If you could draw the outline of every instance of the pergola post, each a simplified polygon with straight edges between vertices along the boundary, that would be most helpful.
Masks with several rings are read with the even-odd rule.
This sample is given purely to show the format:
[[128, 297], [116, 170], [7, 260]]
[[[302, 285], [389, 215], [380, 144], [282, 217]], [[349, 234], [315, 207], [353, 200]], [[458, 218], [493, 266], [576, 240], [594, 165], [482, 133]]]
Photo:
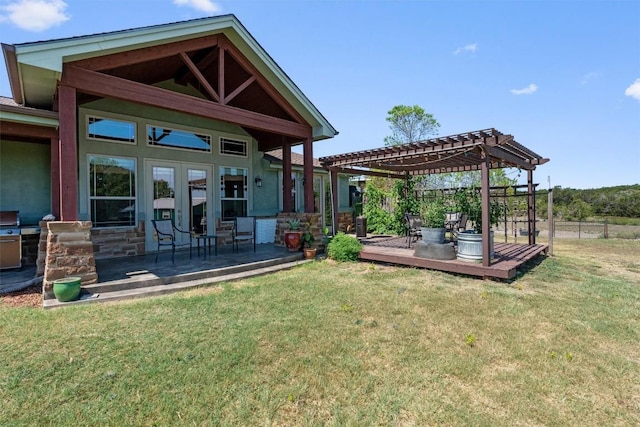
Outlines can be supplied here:
[[77, 139], [76, 131], [77, 127], [76, 104], [76, 89], [68, 86], [60, 85], [58, 88], [59, 121], [60, 125], [59, 130], [60, 145], [59, 152], [60, 153], [58, 166], [60, 183], [60, 219], [63, 221], [76, 221], [78, 218], [78, 210]]
[[530, 245], [535, 244], [535, 199], [533, 183], [533, 171], [528, 169], [527, 174], [527, 186], [528, 192], [527, 203], [528, 225], [528, 242]]
[[291, 178], [292, 174], [291, 159], [291, 146], [287, 139], [283, 136], [282, 154], [283, 152], [283, 212], [293, 212], [292, 193], [292, 183]]
[[489, 159], [489, 154], [485, 145], [482, 150], [481, 177], [481, 195], [482, 217], [482, 262], [483, 266], [487, 267], [491, 265], [490, 242], [490, 233], [491, 229], [490, 214], [490, 196], [489, 173], [490, 168]]
[[313, 177], [313, 138], [310, 136], [303, 141], [303, 173], [304, 181], [303, 179], [304, 189], [304, 213], [313, 213], [314, 211]]
[[332, 209], [332, 221], [333, 235], [337, 234], [338, 230], [339, 223], [338, 222], [339, 218], [338, 211], [338, 172], [332, 168], [330, 171], [331, 199]]

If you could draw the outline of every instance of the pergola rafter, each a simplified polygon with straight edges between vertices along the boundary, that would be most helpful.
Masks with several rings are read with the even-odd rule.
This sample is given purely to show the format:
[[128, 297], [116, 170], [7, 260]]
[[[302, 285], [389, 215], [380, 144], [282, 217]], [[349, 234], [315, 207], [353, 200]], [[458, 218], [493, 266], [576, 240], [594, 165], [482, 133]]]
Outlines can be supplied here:
[[[334, 175], [338, 173], [354, 173], [360, 175], [380, 176], [401, 179], [411, 176], [458, 172], [482, 171], [483, 233], [486, 237], [489, 233], [489, 169], [514, 168], [527, 170], [528, 187], [532, 188], [532, 173], [536, 167], [550, 161], [517, 142], [512, 135], [505, 134], [493, 128], [481, 130], [435, 138], [393, 146], [323, 157], [319, 159], [321, 164]], [[488, 238], [483, 244], [483, 265], [489, 266], [488, 249]], [[535, 236], [531, 228], [536, 220], [529, 218], [530, 244], [534, 243]]]

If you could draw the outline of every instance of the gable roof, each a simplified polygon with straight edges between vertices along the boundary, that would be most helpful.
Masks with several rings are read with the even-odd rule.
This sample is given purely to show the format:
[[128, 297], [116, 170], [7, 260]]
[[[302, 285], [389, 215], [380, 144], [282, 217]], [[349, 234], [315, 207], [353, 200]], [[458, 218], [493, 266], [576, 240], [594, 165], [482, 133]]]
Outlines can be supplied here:
[[220, 34], [224, 35], [235, 47], [312, 127], [314, 140], [330, 138], [338, 134], [336, 130], [245, 28], [233, 14], [210, 17], [112, 32], [53, 40], [2, 46], [7, 65], [12, 92], [17, 103], [51, 110], [57, 82], [61, 78], [63, 66], [66, 63], [145, 48], [153, 47]]

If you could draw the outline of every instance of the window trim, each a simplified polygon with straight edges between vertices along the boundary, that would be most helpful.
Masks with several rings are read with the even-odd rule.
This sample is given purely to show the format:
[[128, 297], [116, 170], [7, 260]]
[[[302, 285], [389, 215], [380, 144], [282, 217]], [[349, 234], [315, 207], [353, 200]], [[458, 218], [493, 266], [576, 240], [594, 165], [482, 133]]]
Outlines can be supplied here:
[[[235, 137], [223, 136], [219, 136], [218, 139], [219, 152], [218, 154], [222, 156], [228, 156], [236, 158], [248, 158], [250, 150], [249, 141], [245, 139]], [[245, 149], [244, 154], [240, 154], [228, 153], [223, 151], [223, 140], [227, 140], [230, 142], [244, 143]]]
[[[112, 229], [121, 228], [132, 229], [137, 227], [137, 221], [139, 209], [138, 196], [138, 162], [136, 157], [123, 156], [106, 154], [92, 153], [86, 153], [87, 183], [87, 196], [88, 212], [90, 220], [93, 222], [92, 201], [95, 200], [133, 200], [135, 208], [133, 215], [134, 215], [134, 220], [132, 225], [119, 225], [107, 226], [103, 225], [97, 226], [93, 223], [93, 228], [100, 229]], [[133, 160], [134, 171], [134, 182], [132, 186], [135, 196], [132, 197], [120, 196], [109, 197], [105, 196], [92, 196], [91, 193], [93, 183], [91, 175], [91, 157], [129, 160]]]
[[[214, 140], [212, 134], [206, 132], [202, 132], [193, 128], [190, 129], [163, 125], [163, 124], [149, 122], [145, 124], [145, 134], [146, 146], [152, 148], [157, 148], [181, 151], [195, 153], [200, 153], [211, 154], [213, 151], [212, 145]], [[154, 145], [149, 142], [149, 128], [151, 127], [162, 128], [181, 132], [190, 133], [197, 135], [207, 136], [209, 139], [209, 146], [208, 150], [203, 150], [184, 147], [179, 147], [167, 145]]]
[[[87, 140], [129, 145], [137, 145], [137, 122], [128, 120], [98, 115], [96, 114], [87, 113], [85, 116], [85, 133]], [[128, 141], [112, 139], [98, 137], [90, 135], [89, 129], [90, 119], [98, 119], [107, 120], [129, 124], [133, 124], [133, 141]]]

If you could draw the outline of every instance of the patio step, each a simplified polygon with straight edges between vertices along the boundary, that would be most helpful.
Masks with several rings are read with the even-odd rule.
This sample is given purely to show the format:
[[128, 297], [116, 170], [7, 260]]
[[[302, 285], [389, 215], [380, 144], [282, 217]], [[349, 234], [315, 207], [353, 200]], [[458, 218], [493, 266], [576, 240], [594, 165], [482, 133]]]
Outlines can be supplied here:
[[106, 302], [168, 294], [195, 287], [262, 275], [290, 268], [312, 261], [301, 259], [301, 253], [284, 258], [267, 260], [234, 266], [167, 277], [157, 277], [148, 273], [143, 273], [130, 279], [119, 280], [91, 285], [83, 286], [78, 300], [67, 302], [60, 302], [56, 299], [44, 299], [42, 306], [46, 309], [93, 303]]

